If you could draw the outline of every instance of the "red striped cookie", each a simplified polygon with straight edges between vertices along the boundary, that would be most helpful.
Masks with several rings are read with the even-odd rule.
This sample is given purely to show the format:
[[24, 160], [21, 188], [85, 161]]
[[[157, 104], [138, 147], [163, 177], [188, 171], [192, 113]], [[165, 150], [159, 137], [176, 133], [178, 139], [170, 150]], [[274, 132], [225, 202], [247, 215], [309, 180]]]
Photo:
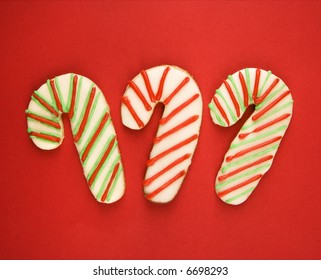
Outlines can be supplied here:
[[216, 193], [225, 203], [237, 205], [245, 201], [251, 194], [256, 187], [263, 176], [270, 168], [281, 141], [287, 129], [292, 116], [293, 100], [290, 91], [284, 82], [269, 71], [252, 68], [246, 68], [229, 76], [217, 91], [209, 105], [211, 117], [216, 124], [223, 126], [228, 126], [232, 125], [239, 120], [248, 106], [254, 104], [256, 109], [243, 126], [237, 136], [231, 144], [216, 178]]
[[197, 144], [202, 116], [202, 100], [200, 91], [195, 81], [190, 74], [184, 70], [177, 67], [164, 65], [145, 70], [135, 77], [129, 84], [122, 98], [122, 103], [121, 112], [123, 124], [132, 129], [140, 129], [147, 124], [157, 103], [162, 102], [165, 106], [154, 143], [147, 165], [147, 169], [143, 183], [145, 196], [150, 201], [161, 203], [165, 203], [171, 201], [176, 195], [184, 179], [191, 162]]
[[36, 91], [32, 94], [30, 103], [26, 111], [28, 128], [28, 132], [35, 145], [42, 149], [49, 150], [54, 149], [61, 145], [64, 137], [63, 123], [61, 117], [62, 113], [67, 113], [70, 119], [72, 131], [76, 147], [83, 167], [83, 171], [88, 183], [91, 192], [99, 202], [110, 203], [117, 201], [123, 196], [125, 189], [125, 183], [123, 169], [115, 131], [111, 119], [109, 107], [103, 94], [99, 88], [90, 80], [86, 77], [74, 74], [65, 74], [49, 80]]

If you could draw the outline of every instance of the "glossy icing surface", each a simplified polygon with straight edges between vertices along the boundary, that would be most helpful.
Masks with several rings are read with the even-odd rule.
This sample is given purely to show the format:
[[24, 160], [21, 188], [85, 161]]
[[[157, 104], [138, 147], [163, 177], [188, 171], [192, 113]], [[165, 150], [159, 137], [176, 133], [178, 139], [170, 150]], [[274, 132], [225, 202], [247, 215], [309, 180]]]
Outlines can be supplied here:
[[83, 169], [84, 174], [87, 180], [90, 190], [98, 202], [109, 203], [117, 201], [123, 196], [125, 189], [125, 182], [122, 164], [114, 127], [111, 119], [109, 107], [103, 94], [99, 88], [90, 80], [86, 77], [74, 74], [65, 74], [49, 80], [36, 91], [32, 94], [30, 103], [26, 112], [28, 128], [28, 132], [35, 145], [42, 149], [47, 150], [54, 149], [61, 145], [64, 137], [64, 131], [61, 117], [62, 113], [67, 113], [70, 119], [73, 136]]
[[176, 195], [181, 186], [187, 171], [191, 163], [192, 157], [196, 148], [202, 117], [202, 100], [200, 90], [191, 75], [184, 70], [174, 66], [163, 65], [155, 67], [142, 72], [129, 82], [128, 86], [122, 98], [121, 113], [123, 124], [132, 129], [140, 129], [146, 125], [151, 117], [154, 108], [158, 102], [162, 102], [165, 106], [164, 110], [149, 158], [147, 162], [147, 168], [143, 184], [145, 196], [148, 200], [155, 202], [164, 203], [171, 201]]
[[221, 167], [217, 175], [215, 186], [217, 195], [226, 203], [236, 205], [244, 202], [251, 194], [257, 186], [263, 176], [270, 168], [281, 141], [287, 129], [291, 119], [293, 107], [293, 101], [291, 93], [285, 83], [279, 78], [268, 71], [252, 68], [246, 68], [229, 76], [223, 83], [214, 96], [209, 106], [212, 119], [216, 124], [223, 126], [228, 126], [232, 125], [239, 120], [249, 105], [255, 104], [255, 111], [245, 123], [236, 137], [232, 142], [225, 156]]

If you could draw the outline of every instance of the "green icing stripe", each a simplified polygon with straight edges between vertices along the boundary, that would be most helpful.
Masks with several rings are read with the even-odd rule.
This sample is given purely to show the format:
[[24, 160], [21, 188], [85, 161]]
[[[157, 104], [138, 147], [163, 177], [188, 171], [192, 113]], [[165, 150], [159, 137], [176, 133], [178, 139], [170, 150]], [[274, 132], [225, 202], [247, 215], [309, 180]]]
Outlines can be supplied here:
[[[42, 125], [43, 125], [58, 132], [61, 130], [61, 129], [51, 126], [46, 123], [44, 123], [40, 122]], [[27, 116], [28, 121], [31, 121], [35, 123], [39, 124], [39, 123], [39, 121], [36, 120], [32, 118], [28, 117]]]
[[74, 129], [74, 136], [79, 130], [79, 128], [81, 124], [82, 119], [83, 120], [85, 112], [89, 102], [90, 96], [91, 91], [94, 85], [93, 83], [90, 87], [89, 92], [87, 94], [86, 99], [83, 106], [80, 116]]
[[246, 67], [245, 72], [246, 80], [247, 88], [249, 99], [250, 100], [249, 104], [253, 103], [252, 93], [250, 83], [250, 75], [248, 67], [247, 69]]
[[250, 188], [247, 190], [229, 199], [225, 200], [225, 202], [229, 203], [237, 199], [238, 198], [239, 198], [247, 194], [252, 192], [255, 188], [256, 187], [251, 187], [253, 188]]
[[92, 119], [95, 112], [96, 107], [99, 99], [99, 97], [101, 93], [99, 91], [95, 96], [93, 104], [90, 110], [89, 116], [81, 138], [80, 137], [80, 141], [77, 143], [80, 145], [82, 145], [83, 139], [86, 137], [83, 137], [86, 133], [88, 130], [88, 126], [89, 128]]
[[[259, 139], [264, 138], [268, 136], [272, 135], [287, 128], [287, 125], [284, 125], [277, 128], [266, 133], [260, 135], [254, 138], [248, 140], [244, 140], [238, 143], [232, 143], [230, 147], [231, 149], [239, 147], [244, 145], [250, 143], [257, 141]], [[238, 139], [237, 137], [236, 139]]]
[[55, 115], [51, 112], [37, 100], [35, 97], [31, 96], [31, 99], [39, 106], [45, 110], [52, 116], [53, 116]]
[[[93, 137], [93, 136], [97, 130], [106, 112], [107, 111], [104, 111], [95, 125], [94, 129], [92, 131], [83, 147], [82, 151], [81, 151], [80, 155], [82, 155], [84, 151]], [[109, 124], [111, 120], [109, 117], [107, 121], [104, 126], [104, 127], [109, 125]], [[103, 129], [101, 130], [99, 135], [101, 135], [102, 134], [104, 130]], [[99, 140], [98, 136], [95, 142]]]
[[54, 96], [50, 83], [50, 82], [49, 78], [46, 83], [47, 85], [47, 87], [49, 91], [51, 98], [51, 102], [48, 104], [51, 104], [59, 113], [59, 108], [58, 110], [57, 106]]
[[73, 88], [73, 80], [74, 74], [70, 74], [70, 78], [69, 89], [68, 99], [67, 103], [66, 112], [69, 112], [70, 111], [71, 101], [72, 94]]
[[274, 93], [272, 90], [272, 94], [271, 92], [268, 97], [261, 102], [263, 103], [258, 104], [256, 107], [256, 109], [259, 109], [264, 106], [280, 92], [285, 86], [284, 82], [283, 85], [282, 85], [278, 88], [274, 90]]
[[221, 171], [223, 174], [226, 173], [227, 170], [232, 167], [235, 166], [239, 165], [248, 161], [253, 160], [260, 156], [264, 155], [278, 148], [279, 146], [279, 144], [277, 144], [265, 150], [249, 156], [234, 162], [232, 162], [224, 166], [221, 170]]
[[122, 167], [120, 166], [115, 178], [107, 197], [107, 202], [109, 202], [112, 196], [116, 185], [120, 176], [120, 175], [123, 171]]
[[270, 70], [269, 70], [267, 75], [264, 81], [262, 86], [260, 87], [258, 92], [257, 97], [259, 97], [268, 80], [269, 78], [272, 73]]
[[254, 125], [258, 124], [262, 122], [278, 112], [282, 110], [287, 107], [293, 103], [293, 100], [292, 100], [288, 102], [282, 106], [270, 112], [270, 113], [263, 117], [255, 121], [243, 126], [241, 129], [243, 131], [253, 126]]
[[[45, 117], [31, 111], [31, 110], [28, 109], [24, 111], [26, 112], [24, 113], [29, 114], [27, 113], [35, 115], [41, 118], [43, 118], [47, 120], [49, 120], [53, 122], [55, 122], [55, 123], [60, 125], [59, 120], [59, 119], [55, 117], [56, 118], [53, 118]], [[49, 125], [49, 124], [41, 122], [41, 124], [45, 125], [53, 129], [60, 130], [60, 129]], [[40, 122], [39, 121], [27, 116], [28, 119], [36, 122]]]
[[33, 130], [29, 128], [27, 130], [28, 133], [35, 132], [48, 135], [51, 136], [58, 137], [56, 138], [61, 138], [61, 134], [58, 134], [50, 132], [42, 132]]
[[105, 168], [108, 163], [110, 159], [110, 158], [115, 150], [117, 146], [118, 145], [116, 141], [115, 142], [111, 150], [103, 164], [99, 170], [96, 177], [95, 176], [95, 181], [94, 179], [93, 184], [98, 178], [102, 172], [104, 168]]
[[229, 112], [229, 113], [235, 123], [237, 120], [237, 118], [234, 112], [231, 108], [227, 102], [225, 98], [223, 98], [222, 93], [219, 89], [217, 91], [216, 89], [216, 94], [219, 95], [224, 102]]
[[248, 176], [252, 175], [257, 172], [270, 167], [272, 165], [270, 164], [266, 164], [264, 165], [263, 165], [250, 171], [233, 178], [229, 180], [228, 180], [216, 185], [216, 189], [218, 190], [227, 185], [238, 180]]
[[[51, 105], [58, 113], [59, 111], [55, 105], [56, 104], [54, 104], [46, 99], [46, 97], [45, 99], [39, 91], [34, 91], [34, 94], [38, 96], [38, 97], [42, 99], [47, 103]], [[46, 108], [45, 108], [46, 110], [48, 109]], [[40, 103], [39, 104], [42, 106]]]
[[226, 125], [221, 118], [217, 113], [214, 107], [214, 104], [212, 103], [211, 102], [208, 106], [209, 108], [214, 114], [216, 118], [221, 126], [226, 126]]
[[[254, 122], [251, 118], [253, 116], [250, 116], [246, 122], [242, 127], [240, 130], [241, 131], [243, 131], [247, 129], [248, 128], [252, 127], [252, 126], [257, 124], [260, 119]], [[252, 114], [253, 115], [255, 112]]]
[[[104, 126], [104, 127], [98, 136], [96, 140], [90, 150], [87, 156], [88, 159], [92, 153], [95, 149], [101, 138], [104, 134], [107, 128], [111, 122], [111, 119], [109, 119]], [[84, 148], [82, 152], [81, 151], [81, 155], [82, 155], [84, 151], [86, 146], [84, 146]]]
[[120, 155], [118, 154], [112, 164], [105, 178], [97, 195], [96, 198], [101, 199], [103, 192], [104, 191], [106, 187], [107, 181], [110, 177], [112, 172], [113, 171], [115, 166], [119, 160], [120, 159]]
[[53, 141], [47, 140], [49, 139], [40, 138], [36, 136], [32, 135], [29, 135], [30, 138], [36, 139], [40, 141], [47, 142], [45, 143], [50, 143], [59, 145], [61, 143], [58, 143]]
[[[89, 173], [86, 177], [89, 179], [103, 157], [108, 148], [108, 147], [110, 143], [114, 137], [114, 135], [111, 135], [108, 140], [103, 149], [102, 150], [101, 154], [99, 156], [96, 160]], [[112, 153], [113, 149], [115, 146], [116, 140], [112, 148], [112, 149], [109, 154], [105, 161], [104, 165], [108, 160], [108, 159]], [[103, 168], [103, 166], [102, 167], [100, 170], [100, 172]], [[96, 180], [98, 176], [98, 174], [97, 173]]]
[[63, 112], [65, 112], [66, 114], [67, 110], [65, 103], [64, 105], [62, 93], [60, 87], [58, 80], [58, 79], [56, 76], [54, 80], [55, 82], [55, 84], [57, 88], [58, 96], [62, 106], [63, 110]]
[[80, 92], [81, 92], [83, 76], [80, 76], [80, 77], [77, 87], [76, 98], [74, 106], [74, 113], [73, 117], [71, 121], [74, 123], [77, 121], [75, 120], [79, 105], [80, 96]]
[[233, 87], [237, 94], [238, 102], [241, 108], [242, 112], [246, 111], [245, 110], [245, 108], [243, 100], [238, 89], [234, 80], [233, 76], [229, 75], [228, 78], [231, 83], [232, 83]]

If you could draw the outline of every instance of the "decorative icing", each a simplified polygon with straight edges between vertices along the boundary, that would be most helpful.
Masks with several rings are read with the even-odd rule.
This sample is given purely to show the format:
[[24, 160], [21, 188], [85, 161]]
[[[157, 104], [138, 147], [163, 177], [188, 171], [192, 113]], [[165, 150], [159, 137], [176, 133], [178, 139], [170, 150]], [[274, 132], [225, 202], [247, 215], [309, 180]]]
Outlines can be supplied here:
[[247, 68], [233, 74], [228, 77], [217, 91], [209, 105], [211, 117], [215, 123], [224, 126], [230, 126], [240, 119], [248, 106], [254, 104], [256, 109], [243, 126], [237, 136], [231, 144], [216, 178], [216, 192], [221, 199], [226, 203], [235, 205], [240, 204], [248, 198], [256, 187], [263, 176], [270, 168], [278, 148], [291, 119], [293, 106], [293, 100], [290, 91], [283, 81], [268, 71], [252, 68]]
[[125, 189], [125, 182], [122, 164], [114, 127], [111, 120], [109, 107], [103, 94], [97, 86], [90, 80], [86, 77], [74, 74], [65, 74], [49, 80], [36, 91], [32, 95], [28, 108], [26, 112], [28, 128], [28, 133], [35, 145], [42, 149], [49, 150], [54, 149], [61, 145], [64, 137], [63, 125], [61, 117], [62, 113], [68, 113], [76, 147], [83, 167], [83, 171], [89, 186], [92, 193], [99, 202], [110, 203], [117, 201], [123, 196]]
[[145, 197], [152, 202], [165, 203], [171, 201], [176, 195], [184, 179], [197, 144], [202, 115], [202, 101], [200, 91], [192, 76], [182, 69], [174, 66], [169, 66], [165, 65], [156, 67], [143, 71], [130, 82], [122, 98], [121, 116], [124, 125], [132, 129], [140, 129], [147, 124], [157, 103], [162, 102], [165, 106], [162, 118], [161, 118], [157, 134], [153, 141], [154, 145], [147, 163], [147, 168], [144, 181], [143, 181]]

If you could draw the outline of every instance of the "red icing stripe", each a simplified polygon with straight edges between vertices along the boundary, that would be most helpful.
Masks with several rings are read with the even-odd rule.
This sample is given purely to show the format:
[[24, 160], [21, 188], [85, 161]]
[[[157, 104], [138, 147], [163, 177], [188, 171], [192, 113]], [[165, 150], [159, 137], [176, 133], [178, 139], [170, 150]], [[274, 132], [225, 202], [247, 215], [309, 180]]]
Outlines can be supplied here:
[[151, 102], [155, 102], [156, 100], [152, 89], [148, 75], [146, 71], [144, 69], [141, 73], [142, 76], [144, 80], [146, 88], [148, 92]]
[[62, 111], [62, 106], [60, 101], [58, 95], [55, 85], [54, 79], [51, 79], [50, 82], [50, 84], [54, 97], [58, 110], [62, 112], [63, 110]]
[[230, 193], [247, 185], [253, 182], [259, 180], [263, 175], [261, 174], [259, 174], [241, 183], [239, 183], [239, 184], [224, 191], [218, 193], [218, 195], [220, 198]]
[[248, 92], [247, 87], [245, 82], [244, 77], [242, 73], [243, 72], [239, 72], [239, 77], [242, 87], [243, 94], [244, 100], [244, 104], [246, 108], [248, 105]]
[[187, 126], [191, 124], [196, 121], [199, 117], [198, 115], [194, 115], [186, 120], [180, 124], [176, 126], [168, 131], [157, 137], [155, 137], [153, 142], [156, 143], [160, 142], [160, 141], [174, 133]]
[[168, 73], [170, 69], [170, 67], [166, 67], [164, 71], [161, 79], [160, 82], [158, 90], [156, 97], [156, 99], [158, 102], [161, 98], [163, 90], [165, 80]]
[[259, 104], [260, 103], [264, 100], [277, 84], [278, 84], [279, 80], [277, 77], [270, 86], [265, 92], [266, 93], [261, 94], [263, 95], [255, 99], [255, 104]]
[[39, 96], [37, 94], [33, 93], [32, 92], [32, 96], [42, 105], [49, 111], [54, 115], [57, 117], [59, 116], [59, 113], [48, 103]]
[[264, 157], [256, 161], [246, 165], [234, 170], [231, 172], [218, 177], [218, 181], [223, 181], [228, 178], [245, 170], [252, 167], [262, 163], [269, 160], [273, 158], [273, 156], [271, 155]]
[[122, 101], [126, 106], [136, 122], [139, 127], [141, 128], [145, 125], [144, 124], [139, 117], [136, 112], [133, 108], [128, 98], [129, 97], [123, 96], [122, 97]]
[[259, 144], [243, 150], [239, 152], [232, 156], [228, 156], [226, 159], [227, 162], [229, 162], [236, 158], [237, 158], [246, 154], [252, 151], [263, 147], [273, 143], [280, 140], [282, 137], [281, 135], [270, 140], [263, 142]]
[[236, 111], [237, 117], [241, 116], [240, 115], [240, 108], [238, 103], [236, 99], [230, 86], [226, 80], [223, 81], [223, 82], [226, 88], [233, 103], [234, 107]]
[[114, 145], [116, 139], [115, 135], [114, 137], [109, 144], [107, 149], [104, 154], [99, 163], [92, 174], [88, 181], [89, 185], [92, 185], [98, 173], [108, 156], [111, 150]]
[[167, 182], [160, 187], [158, 188], [154, 191], [146, 195], [146, 198], [149, 200], [153, 198], [158, 194], [169, 186], [187, 173], [185, 172], [187, 171], [183, 170], [176, 175]]
[[145, 185], [143, 186], [148, 186], [150, 184], [159, 177], [174, 167], [187, 159], [191, 157], [191, 154], [186, 154], [174, 161], [166, 167], [148, 179], [144, 180], [143, 184]]
[[85, 149], [81, 157], [82, 162], [84, 162], [86, 159], [93, 145], [97, 138], [107, 121], [109, 117], [109, 116], [108, 112], [106, 112], [102, 119], [100, 124], [99, 125], [92, 138]]
[[199, 97], [199, 94], [196, 94], [189, 99], [180, 105], [176, 108], [169, 114], [165, 117], [160, 120], [160, 124], [164, 124], [166, 123], [175, 116], [175, 115], [181, 111], [195, 100]]
[[271, 103], [265, 107], [255, 115], [252, 118], [253, 121], [259, 120], [258, 119], [272, 108], [284, 98], [289, 94], [290, 94], [290, 92], [289, 90], [285, 92], [276, 99]]
[[32, 136], [33, 136], [44, 139], [49, 141], [54, 142], [60, 143], [60, 139], [61, 138], [50, 135], [36, 132], [35, 132], [31, 131], [30, 134]]
[[114, 168], [113, 172], [109, 181], [106, 189], [103, 194], [101, 198], [101, 201], [104, 202], [106, 200], [108, 193], [115, 178], [118, 171], [120, 165], [119, 162], [118, 162]]
[[230, 125], [228, 118], [224, 110], [218, 101], [218, 100], [214, 94], [213, 99], [213, 100], [216, 106], [220, 112], [222, 116], [225, 120], [228, 126]]
[[134, 81], [129, 81], [129, 85], [133, 90], [139, 98], [143, 104], [146, 110], [149, 111], [152, 109], [152, 108], [145, 98], [143, 94], [135, 83]]
[[241, 139], [244, 139], [246, 137], [250, 134], [253, 133], [258, 132], [283, 120], [289, 117], [292, 114], [285, 114], [277, 118], [276, 119], [269, 122], [258, 127], [252, 131], [247, 133], [242, 133], [237, 136]]
[[175, 145], [168, 149], [164, 151], [158, 155], [153, 158], [148, 160], [147, 162], [147, 166], [151, 166], [152, 165], [157, 161], [165, 156], [170, 153], [177, 150], [182, 147], [186, 145], [187, 145], [193, 141], [198, 138], [198, 135], [196, 134], [192, 136]]
[[72, 119], [74, 115], [74, 109], [76, 96], [77, 88], [78, 76], [76, 75], [74, 75], [73, 80], [73, 87], [71, 101], [70, 109], [69, 110], [69, 114], [68, 114], [70, 119]]
[[185, 85], [190, 81], [190, 78], [188, 77], [186, 77], [177, 87], [164, 101], [164, 105], [167, 105], [171, 100], [184, 86]]
[[53, 121], [39, 116], [31, 113], [26, 113], [27, 117], [34, 119], [40, 122], [44, 123], [48, 125], [59, 129], [61, 128], [60, 124]]
[[254, 87], [252, 98], [253, 98], [254, 102], [256, 102], [257, 94], [258, 94], [258, 90], [260, 78], [260, 69], [256, 69], [256, 73]]
[[75, 142], [78, 142], [80, 139], [83, 133], [86, 126], [91, 108], [95, 95], [96, 91], [96, 87], [94, 85], [91, 91], [90, 96], [86, 109], [84, 116], [84, 117], [82, 120], [78, 131], [74, 138]]

